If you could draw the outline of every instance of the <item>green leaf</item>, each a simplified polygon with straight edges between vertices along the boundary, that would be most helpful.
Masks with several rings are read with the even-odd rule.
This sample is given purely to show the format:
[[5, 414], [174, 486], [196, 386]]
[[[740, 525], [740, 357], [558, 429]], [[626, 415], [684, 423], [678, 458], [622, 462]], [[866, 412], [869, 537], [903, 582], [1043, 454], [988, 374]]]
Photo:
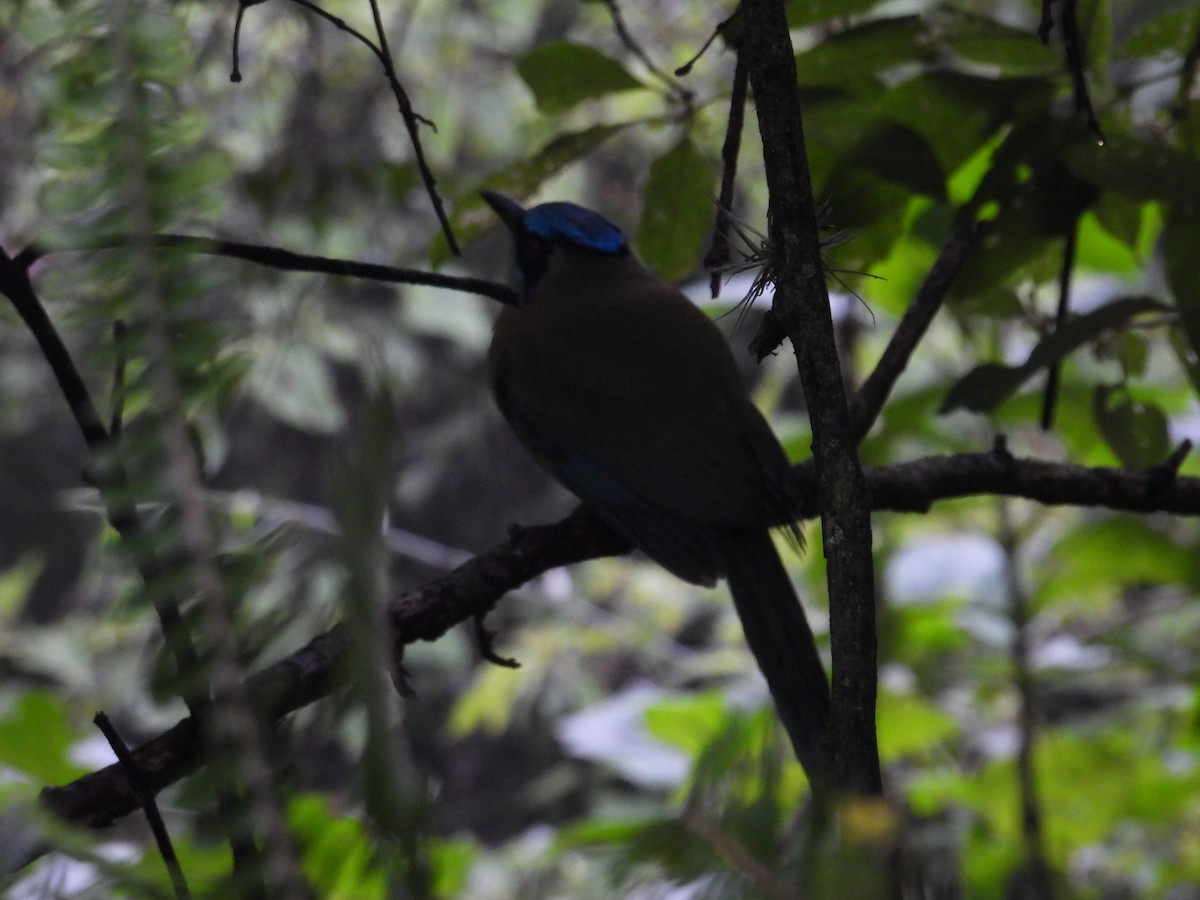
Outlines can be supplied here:
[[1079, 124], [1060, 122], [1042, 115], [1011, 132], [993, 154], [990, 167], [963, 213], [976, 218], [988, 213], [991, 221], [987, 233], [973, 248], [951, 292], [955, 299], [1015, 278], [1037, 277], [1030, 267], [1046, 260], [1056, 248], [1050, 240], [1074, 232], [1078, 218], [1096, 201], [1099, 192], [1093, 184], [1073, 174], [1059, 158], [1064, 151], [1083, 142], [1094, 143]]
[[1019, 388], [1034, 373], [1021, 367], [1011, 367], [996, 363], [984, 363], [974, 368], [952, 386], [938, 412], [944, 414], [960, 409], [986, 413], [991, 411]]
[[655, 863], [680, 880], [690, 880], [712, 871], [714, 863], [711, 848], [690, 833], [682, 821], [672, 818], [654, 818], [643, 820], [584, 820], [580, 825], [561, 829], [558, 834], [558, 846], [564, 848], [597, 845], [611, 847], [618, 852], [614, 867], [617, 877], [628, 876], [639, 863]]
[[843, 88], [856, 81], [873, 80], [878, 72], [906, 63], [918, 61], [928, 55], [919, 42], [925, 35], [924, 25], [920, 16], [903, 16], [876, 20], [838, 32], [827, 40], [795, 56], [799, 83], [805, 87], [822, 85]]
[[478, 730], [491, 734], [500, 734], [509, 726], [514, 705], [521, 688], [521, 679], [514, 677], [511, 669], [490, 665], [478, 670], [474, 684], [460, 696], [452, 710], [446, 726], [450, 734], [464, 736]]
[[[883, 95], [879, 101], [889, 117], [902, 122], [924, 136], [929, 145], [939, 157], [945, 170], [954, 170], [978, 153], [989, 137], [1012, 120], [1020, 107], [1030, 111], [1043, 108], [1050, 103], [1055, 93], [1053, 86], [1042, 79], [1025, 78], [995, 79], [951, 71], [935, 71], [906, 80]], [[985, 164], [992, 154], [989, 150], [984, 157]]]
[[871, 271], [876, 261], [887, 257], [901, 232], [904, 214], [911, 196], [910, 192], [874, 172], [845, 161], [832, 171], [824, 187], [824, 193], [837, 199], [833, 204], [836, 227], [843, 229], [854, 229], [853, 238], [836, 249], [837, 266], [851, 270]]
[[960, 15], [938, 34], [939, 42], [968, 62], [995, 67], [1006, 75], [1030, 75], [1055, 73], [1064, 69], [1064, 61], [1059, 51], [1042, 43], [1034, 31], [1010, 27], [982, 16]]
[[1130, 331], [1122, 335], [1119, 344], [1119, 358], [1126, 378], [1135, 378], [1145, 375], [1150, 356], [1150, 345], [1148, 341], [1143, 335]]
[[584, 101], [617, 92], [645, 87], [618, 62], [590, 46], [563, 41], [558, 41], [537, 48], [523, 55], [516, 63], [517, 71], [533, 93], [537, 105], [543, 113], [551, 115], [563, 112]]
[[880, 636], [881, 658], [904, 663], [920, 674], [923, 668], [936, 666], [951, 653], [963, 647], [970, 638], [961, 625], [962, 599], [946, 598], [926, 603], [891, 605], [880, 623]]
[[1194, 350], [1200, 355], [1200, 267], [1197, 263], [1197, 253], [1200, 248], [1200, 212], [1197, 208], [1200, 193], [1188, 195], [1191, 201], [1174, 204], [1168, 211], [1163, 231], [1161, 244], [1167, 279], [1180, 314], [1182, 327]]
[[467, 840], [457, 839], [453, 840], [430, 840], [431, 868], [434, 874], [432, 897], [452, 897], [463, 896], [473, 866], [479, 854], [475, 845]]
[[680, 281], [697, 268], [714, 219], [715, 209], [709, 198], [714, 189], [714, 173], [688, 136], [684, 135], [671, 149], [652, 164], [644, 194], [644, 205], [635, 243], [638, 252], [648, 265], [667, 281]]
[[939, 410], [943, 414], [959, 409], [986, 413], [993, 410], [1038, 371], [1060, 361], [1075, 350], [1105, 331], [1121, 327], [1132, 317], [1147, 312], [1168, 310], [1165, 305], [1150, 297], [1131, 297], [1116, 300], [1087, 314], [1074, 318], [1038, 343], [1024, 364], [1017, 366], [1007, 366], [996, 363], [985, 363], [970, 371], [951, 388]]
[[1118, 392], [1102, 384], [1096, 388], [1093, 397], [1093, 413], [1100, 431], [1108, 445], [1127, 468], [1147, 468], [1162, 461], [1170, 450], [1167, 419], [1162, 410], [1155, 406], [1136, 402], [1123, 391], [1115, 403], [1111, 401]]
[[891, 182], [939, 200], [946, 199], [946, 175], [936, 154], [924, 137], [909, 127], [893, 123], [887, 123], [867, 133], [849, 157], [853, 162]]
[[1142, 226], [1143, 214], [1142, 204], [1116, 193], [1106, 192], [1099, 198], [1092, 211], [1101, 227], [1111, 235], [1132, 249], [1136, 249]]
[[1171, 350], [1190, 381], [1195, 392], [1200, 395], [1200, 354], [1196, 348], [1182, 328], [1170, 328], [1168, 340]]
[[1115, 600], [1128, 584], [1160, 585], [1178, 584], [1195, 585], [1200, 577], [1200, 558], [1192, 546], [1175, 542], [1167, 535], [1132, 515], [1110, 515], [1100, 520], [1086, 523], [1067, 533], [1053, 548], [1054, 569], [1035, 597], [1039, 607], [1068, 600], [1077, 602], [1081, 600], [1093, 605], [1101, 599]]
[[988, 288], [973, 292], [967, 297], [956, 301], [955, 310], [965, 316], [980, 316], [994, 320], [1003, 320], [1016, 321], [1026, 319], [1027, 313], [1016, 290], [1006, 284], [998, 284]]
[[645, 711], [644, 718], [648, 732], [656, 738], [681, 749], [694, 757], [705, 746], [711, 742], [725, 725], [727, 717], [722, 692], [710, 691], [702, 694], [659, 702]]
[[1048, 729], [1038, 743], [1039, 782], [1042, 786], [1045, 807], [1059, 812], [1048, 820], [1050, 845], [1071, 850], [1114, 838], [1113, 832], [1132, 818], [1164, 823], [1177, 822], [1196, 795], [1198, 776], [1194, 769], [1169, 765], [1147, 731], [1129, 728], [1097, 734], [1075, 733], [1065, 729]]
[[954, 717], [916, 696], [908, 694], [902, 695], [884, 691], [879, 694], [878, 727], [880, 758], [887, 763], [925, 752], [955, 734], [958, 729]]
[[1127, 136], [1110, 135], [1102, 147], [1091, 141], [1081, 141], [1063, 149], [1061, 157], [1073, 174], [1103, 189], [1115, 190], [1141, 201], [1160, 200], [1174, 201], [1180, 198], [1200, 198], [1200, 161], [1184, 153], [1167, 147], [1143, 143]]
[[[875, 263], [871, 269], [872, 278], [869, 288], [855, 286], [846, 275], [841, 276], [856, 289], [869, 292], [871, 309], [875, 313], [883, 312], [898, 318], [911, 303], [936, 256], [936, 248], [911, 230], [897, 241], [888, 257]], [[829, 255], [830, 263], [841, 269], [840, 255], [835, 248]], [[922, 198], [913, 198], [909, 204], [909, 211], [916, 205], [927, 202]]]
[[45, 562], [36, 554], [26, 552], [7, 568], [0, 570], [0, 622], [8, 623], [16, 621], [22, 607], [43, 571]]
[[[1131, 245], [1113, 236], [1108, 230], [1101, 227], [1097, 217], [1090, 211], [1080, 218], [1077, 234], [1076, 265], [1081, 269], [1126, 276], [1132, 280], [1138, 275], [1139, 261]], [[1116, 196], [1109, 193], [1108, 197]]]
[[327, 798], [309, 794], [292, 800], [288, 812], [289, 824], [300, 845], [304, 875], [322, 897], [340, 897], [383, 898], [387, 896], [387, 874], [378, 864], [377, 855], [369, 835], [358, 818], [336, 816]]
[[881, 0], [789, 0], [786, 6], [787, 21], [791, 28], [799, 28], [838, 18], [864, 13], [876, 6]]
[[1078, 0], [1076, 8], [1076, 18], [1084, 66], [1093, 84], [1106, 85], [1113, 40], [1112, 0]]
[[[1125, 18], [1126, 27], [1133, 26], [1126, 41], [1116, 48], [1120, 57], [1143, 57], [1172, 52], [1181, 56], [1186, 52], [1200, 22], [1200, 10], [1191, 6], [1174, 12], [1160, 4], [1146, 3], [1130, 7]], [[1136, 15], [1141, 20], [1140, 24], [1134, 24], [1129, 21]]]
[[0, 722], [0, 764], [15, 769], [41, 784], [58, 784], [68, 782], [87, 772], [87, 769], [71, 764], [67, 758], [68, 749], [76, 736], [71, 728], [68, 716], [60, 701], [48, 692], [31, 691], [22, 695], [16, 705], [6, 719]]
[[[478, 191], [486, 189], [501, 191], [520, 201], [526, 200], [536, 192], [544, 182], [572, 163], [587, 155], [632, 123], [625, 123], [594, 126], [578, 131], [560, 133], [530, 157], [519, 160], [487, 179], [474, 191], [457, 201], [450, 219], [455, 233], [464, 245], [481, 236], [485, 230], [498, 224], [495, 215], [479, 195]], [[445, 263], [451, 254], [443, 236], [439, 233], [430, 245], [430, 261], [435, 268]]]

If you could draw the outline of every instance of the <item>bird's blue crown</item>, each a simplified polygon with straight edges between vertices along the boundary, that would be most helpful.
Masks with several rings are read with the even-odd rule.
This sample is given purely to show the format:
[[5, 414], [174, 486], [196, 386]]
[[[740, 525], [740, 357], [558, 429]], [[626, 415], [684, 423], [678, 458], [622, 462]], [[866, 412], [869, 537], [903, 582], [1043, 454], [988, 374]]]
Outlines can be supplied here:
[[608, 254], [616, 254], [626, 249], [627, 243], [624, 234], [618, 226], [598, 213], [569, 202], [548, 202], [529, 209], [525, 214], [522, 224], [527, 232], [551, 241], [562, 240], [586, 249]]

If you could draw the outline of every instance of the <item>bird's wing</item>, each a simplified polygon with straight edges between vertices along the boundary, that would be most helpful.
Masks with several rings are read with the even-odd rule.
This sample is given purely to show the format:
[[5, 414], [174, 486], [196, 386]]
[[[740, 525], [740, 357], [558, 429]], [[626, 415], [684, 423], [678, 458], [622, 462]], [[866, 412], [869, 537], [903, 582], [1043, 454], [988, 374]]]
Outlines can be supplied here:
[[[656, 281], [632, 300], [588, 296], [586, 285], [579, 288], [571, 309], [522, 309], [498, 325], [492, 363], [493, 387], [500, 407], [520, 437], [550, 471], [624, 535], [667, 568], [688, 580], [708, 583], [719, 571], [711, 531], [724, 528], [762, 528], [781, 520], [771, 512], [772, 482], [786, 478], [787, 460], [765, 422], [746, 397], [723, 336], [702, 313], [671, 288]], [[657, 303], [673, 306], [665, 317]]]

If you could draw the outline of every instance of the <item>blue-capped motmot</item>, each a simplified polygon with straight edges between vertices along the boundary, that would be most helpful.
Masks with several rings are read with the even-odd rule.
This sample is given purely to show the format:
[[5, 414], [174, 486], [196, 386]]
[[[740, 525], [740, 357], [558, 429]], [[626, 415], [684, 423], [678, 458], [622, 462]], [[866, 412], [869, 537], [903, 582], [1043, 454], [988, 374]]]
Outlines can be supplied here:
[[488, 357], [490, 381], [497, 404], [521, 441], [544, 468], [645, 554], [687, 582], [708, 585], [726, 577], [749, 645], [767, 681], [781, 719], [816, 792], [827, 793], [832, 781], [831, 752], [826, 740], [829, 711], [829, 686], [808, 623], [769, 534], [772, 527], [793, 525], [795, 504], [787, 457], [760, 412], [752, 404], [726, 340], [714, 323], [677, 289], [655, 276], [632, 252], [621, 230], [602, 215], [568, 202], [546, 203], [527, 209], [503, 194], [487, 191], [482, 195], [513, 235], [520, 302], [503, 310], [496, 323]]

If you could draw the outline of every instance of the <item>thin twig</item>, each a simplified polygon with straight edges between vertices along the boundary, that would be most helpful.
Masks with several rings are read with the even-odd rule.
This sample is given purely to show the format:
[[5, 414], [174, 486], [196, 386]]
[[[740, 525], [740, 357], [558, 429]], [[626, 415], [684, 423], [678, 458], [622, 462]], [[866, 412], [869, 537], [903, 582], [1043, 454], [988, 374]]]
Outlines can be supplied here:
[[1014, 684], [1018, 698], [1017, 726], [1018, 742], [1016, 763], [1020, 801], [1020, 826], [1024, 850], [1024, 863], [1018, 876], [1027, 890], [1022, 890], [1019, 896], [1033, 896], [1046, 900], [1053, 897], [1052, 882], [1045, 852], [1042, 824], [1042, 814], [1035, 769], [1036, 724], [1035, 719], [1035, 686], [1031, 669], [1028, 637], [1029, 617], [1027, 598], [1017, 570], [1017, 537], [1011, 521], [1007, 501], [1002, 498], [998, 500], [1000, 520], [1000, 542], [1005, 555], [1005, 577], [1009, 616], [1014, 632], [1010, 650]]
[[475, 625], [476, 641], [482, 658], [486, 661], [503, 668], [516, 669], [522, 668], [520, 662], [512, 657], [502, 657], [495, 651], [495, 640], [497, 632], [486, 627], [486, 617], [481, 615], [475, 617]]
[[137, 797], [155, 840], [159, 852], [169, 873], [176, 896], [184, 900], [191, 897], [190, 891], [167, 829], [156, 802], [154, 792], [148, 789], [126, 744], [105, 712], [97, 712], [93, 721], [103, 734], [114, 752], [130, 786]]
[[1200, 23], [1185, 56], [1178, 76], [1179, 80], [1175, 98], [1170, 108], [1170, 114], [1173, 120], [1177, 121], [1185, 116], [1189, 107], [1188, 102], [1197, 73], [1200, 68]]
[[231, 44], [231, 69], [230, 80], [234, 83], [240, 83], [243, 79], [239, 64], [241, 32], [246, 10], [250, 7], [266, 1], [264, 0], [239, 0], [239, 5], [235, 20], [234, 32]]
[[970, 220], [963, 220], [956, 225], [946, 239], [935, 261], [921, 285], [913, 301], [905, 311], [880, 359], [851, 402], [850, 411], [853, 432], [857, 441], [861, 441], [873, 426], [895, 384], [943, 303], [954, 280], [979, 236], [981, 226]]
[[1041, 9], [1041, 15], [1037, 32], [1043, 44], [1048, 44], [1053, 29], [1054, 21], [1052, 10], [1053, 3], [1060, 0], [1042, 0]]
[[381, 60], [413, 147], [415, 161], [450, 252], [455, 255], [462, 254], [440, 194], [436, 187], [437, 181], [426, 158], [419, 132], [420, 125], [425, 124], [434, 127], [432, 122], [415, 111], [409, 96], [399, 79], [386, 42], [386, 37], [376, 0], [370, 1], [381, 45]]
[[[1057, 331], [1065, 325], [1069, 310], [1072, 275], [1074, 267], [1078, 235], [1078, 217], [1066, 235], [1058, 279], [1059, 294], [1053, 330]], [[1061, 360], [1057, 360], [1049, 367], [1044, 393], [1040, 423], [1042, 431], [1049, 431], [1053, 425], [1060, 385], [1061, 367]]]
[[113, 325], [114, 366], [109, 433], [114, 440], [119, 438], [122, 429], [125, 395], [125, 374], [127, 358], [125, 343], [127, 328], [124, 320], [117, 320]]
[[603, 0], [605, 6], [608, 10], [619, 38], [629, 51], [640, 61], [650, 74], [660, 81], [677, 100], [683, 105], [686, 110], [690, 110], [694, 100], [694, 92], [680, 84], [669, 74], [659, 68], [632, 35], [625, 22], [617, 0]]
[[[193, 253], [240, 259], [277, 270], [328, 274], [382, 282], [425, 285], [485, 296], [508, 305], [516, 305], [516, 293], [509, 287], [483, 279], [451, 276], [418, 270], [303, 254], [275, 247], [186, 235], [162, 234], [149, 236], [154, 247], [186, 249]], [[121, 235], [87, 242], [78, 246], [58, 248], [52, 251], [31, 244], [14, 258], [14, 262], [25, 268], [51, 252], [110, 249], [127, 245], [132, 239], [128, 236]]]
[[1105, 142], [1105, 136], [1098, 120], [1091, 100], [1086, 77], [1086, 67], [1078, 28], [1076, 0], [1062, 0], [1062, 28], [1064, 45], [1068, 66], [1072, 76], [1074, 92], [1074, 100], [1077, 110], [1083, 114], [1087, 125], [1101, 145]]
[[[430, 120], [416, 112], [406, 91], [399, 79], [387, 48], [386, 37], [375, 0], [371, 1], [376, 26], [381, 42], [379, 47], [367, 37], [340, 18], [329, 13], [308, 0], [290, 0], [364, 44], [376, 57], [380, 63], [396, 100], [407, 132], [413, 147], [415, 162], [449, 248], [453, 254], [460, 255], [460, 250], [441, 197], [436, 188], [437, 181], [427, 161], [419, 133], [420, 125], [434, 126]], [[235, 47], [233, 80], [240, 81]], [[244, 3], [239, 9], [238, 27], [235, 31], [235, 37], [240, 30], [241, 11], [244, 7], [252, 4]]]
[[1173, 484], [1178, 477], [1178, 472], [1184, 461], [1191, 452], [1193, 445], [1191, 439], [1184, 439], [1166, 459], [1149, 470], [1151, 484], [1148, 489], [1148, 495], [1152, 497]]
[[436, 188], [436, 180], [426, 158], [419, 134], [420, 124], [428, 125], [436, 131], [436, 127], [432, 121], [416, 112], [409, 96], [398, 77], [388, 44], [377, 0], [370, 0], [373, 17], [380, 43], [380, 58], [413, 146], [415, 160], [424, 185], [429, 196], [449, 250], [455, 255], [462, 254], [440, 195]]
[[739, 52], [734, 73], [726, 132], [722, 152], [722, 178], [713, 237], [707, 254], [704, 259], [704, 265], [711, 271], [710, 282], [711, 295], [714, 299], [718, 296], [720, 287], [720, 268], [729, 262], [731, 253], [730, 232], [742, 131], [743, 131], [748, 81], [747, 68]]
[[741, 11], [740, 6], [726, 19], [721, 21], [695, 54], [684, 64], [675, 69], [674, 74], [680, 77], [686, 76], [718, 37], [723, 35], [732, 25], [739, 21]]

